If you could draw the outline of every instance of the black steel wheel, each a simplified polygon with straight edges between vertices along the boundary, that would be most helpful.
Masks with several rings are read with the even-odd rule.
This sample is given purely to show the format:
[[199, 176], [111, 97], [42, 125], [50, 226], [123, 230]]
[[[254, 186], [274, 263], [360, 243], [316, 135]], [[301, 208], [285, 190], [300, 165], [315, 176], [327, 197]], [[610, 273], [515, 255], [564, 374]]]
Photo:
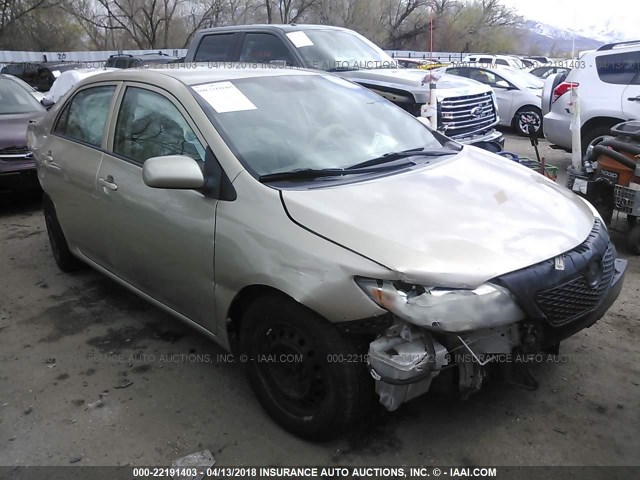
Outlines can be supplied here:
[[274, 295], [258, 298], [246, 310], [241, 323], [240, 346], [242, 354], [246, 355], [249, 378], [253, 389], [265, 410], [284, 428], [301, 437], [314, 440], [322, 440], [338, 435], [368, 409], [369, 402], [373, 398], [372, 389], [373, 381], [368, 374], [363, 360], [358, 362], [359, 355], [349, 341], [329, 322], [285, 296]]

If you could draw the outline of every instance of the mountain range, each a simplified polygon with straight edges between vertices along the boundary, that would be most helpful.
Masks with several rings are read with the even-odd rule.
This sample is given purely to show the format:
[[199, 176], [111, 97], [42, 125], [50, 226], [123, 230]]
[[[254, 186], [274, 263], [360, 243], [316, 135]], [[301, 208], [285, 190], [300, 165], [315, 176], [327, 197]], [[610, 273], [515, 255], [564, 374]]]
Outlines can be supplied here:
[[544, 23], [532, 20], [525, 20], [522, 25], [523, 33], [521, 43], [522, 51], [538, 52], [544, 55], [555, 57], [571, 55], [572, 51], [577, 55], [580, 51], [598, 48], [605, 43], [628, 40], [629, 34], [617, 29], [609, 22], [594, 26], [580, 29], [566, 29], [557, 27]]

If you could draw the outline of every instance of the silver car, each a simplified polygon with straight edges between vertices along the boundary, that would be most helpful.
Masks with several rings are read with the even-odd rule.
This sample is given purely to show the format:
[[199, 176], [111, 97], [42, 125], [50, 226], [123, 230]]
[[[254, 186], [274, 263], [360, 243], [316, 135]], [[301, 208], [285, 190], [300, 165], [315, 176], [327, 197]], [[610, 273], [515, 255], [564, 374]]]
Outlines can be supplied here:
[[[497, 355], [555, 349], [561, 340], [596, 322], [616, 299], [622, 286], [626, 262], [618, 258], [605, 226], [589, 203], [534, 172], [475, 147], [462, 146], [427, 128], [420, 120], [367, 89], [328, 73], [276, 68], [216, 70], [200, 67], [191, 69], [129, 70], [95, 75], [77, 84], [28, 134], [45, 194], [44, 213], [53, 253], [60, 268], [67, 271], [86, 263], [232, 350], [246, 364], [252, 386], [265, 409], [287, 430], [308, 438], [327, 438], [354, 423], [376, 396], [389, 411], [428, 391], [434, 381], [467, 394], [477, 390]], [[534, 385], [523, 364], [513, 362], [509, 379]]]
[[500, 125], [511, 127], [522, 135], [528, 135], [529, 125], [533, 126], [534, 130], [537, 134], [542, 135], [542, 120], [541, 99], [544, 82], [537, 77], [523, 70], [504, 66], [489, 67], [461, 65], [447, 68], [447, 73], [472, 79], [491, 87], [495, 93]]

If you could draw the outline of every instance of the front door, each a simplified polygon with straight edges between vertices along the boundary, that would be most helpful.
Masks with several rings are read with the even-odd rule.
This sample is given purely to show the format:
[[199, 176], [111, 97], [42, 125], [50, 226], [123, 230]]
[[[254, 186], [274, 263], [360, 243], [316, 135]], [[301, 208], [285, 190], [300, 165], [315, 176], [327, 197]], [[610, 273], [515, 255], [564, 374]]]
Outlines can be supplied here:
[[99, 194], [102, 200], [102, 217], [108, 219], [109, 231], [109, 269], [120, 278], [174, 310], [215, 333], [214, 302], [214, 243], [216, 200], [196, 190], [174, 190], [150, 188], [142, 180], [142, 165], [151, 157], [180, 154], [189, 156], [204, 163], [205, 153], [204, 141], [187, 114], [176, 101], [162, 90], [146, 85], [131, 85], [126, 86], [115, 122], [111, 153], [105, 153], [97, 178]]

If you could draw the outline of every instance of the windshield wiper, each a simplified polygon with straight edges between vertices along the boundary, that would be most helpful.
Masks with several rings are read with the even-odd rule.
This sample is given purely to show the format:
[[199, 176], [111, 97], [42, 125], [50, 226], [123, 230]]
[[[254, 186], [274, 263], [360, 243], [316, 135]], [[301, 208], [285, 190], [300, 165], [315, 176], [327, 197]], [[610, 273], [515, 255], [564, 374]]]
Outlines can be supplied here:
[[344, 66], [338, 66], [340, 67], [336, 67], [330, 68], [326, 71], [331, 73], [336, 72], [356, 71], [360, 69], [356, 67]]
[[346, 170], [356, 169], [378, 165], [388, 164], [397, 160], [416, 156], [435, 157], [458, 154], [459, 150], [449, 149], [427, 150], [420, 147], [397, 152], [390, 152], [378, 157], [373, 158], [360, 163], [355, 164], [346, 168]]
[[415, 164], [414, 162], [409, 161], [399, 164], [389, 164], [382, 167], [370, 168], [355, 168], [351, 167], [345, 168], [336, 168], [314, 169], [307, 168], [288, 171], [271, 173], [259, 176], [259, 181], [263, 183], [273, 181], [296, 180], [313, 179], [325, 177], [333, 177], [349, 175], [372, 173], [378, 173], [385, 170], [391, 170], [403, 166]]

